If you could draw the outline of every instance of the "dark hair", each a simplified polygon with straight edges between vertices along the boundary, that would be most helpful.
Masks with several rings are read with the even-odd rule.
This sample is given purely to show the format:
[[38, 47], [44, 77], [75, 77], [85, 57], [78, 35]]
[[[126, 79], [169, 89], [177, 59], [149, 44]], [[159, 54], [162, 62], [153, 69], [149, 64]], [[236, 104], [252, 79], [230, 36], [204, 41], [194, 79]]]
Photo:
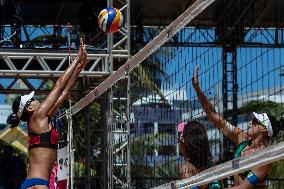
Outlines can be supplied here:
[[17, 113], [19, 109], [21, 98], [21, 96], [19, 96], [15, 98], [12, 105], [12, 109], [13, 113], [17, 114]]
[[20, 118], [21, 121], [23, 122], [27, 122], [29, 120], [30, 116], [28, 112], [27, 113], [26, 109], [25, 107]]
[[7, 120], [7, 124], [10, 124], [12, 128], [17, 127], [19, 125], [20, 121], [20, 120], [24, 122], [27, 122], [30, 116], [29, 116], [28, 112], [24, 109], [20, 118], [17, 116], [17, 112], [18, 114], [21, 98], [21, 96], [17, 96], [19, 97], [16, 97], [14, 101], [13, 100], [12, 109], [13, 113], [12, 114], [8, 116]]
[[16, 127], [19, 125], [20, 121], [20, 118], [16, 115], [18, 114], [12, 113], [13, 114], [9, 115], [6, 122], [8, 123], [6, 124], [10, 124], [12, 128]]
[[8, 117], [6, 122], [8, 123], [6, 124], [10, 124], [12, 128], [16, 127], [18, 126], [20, 122], [20, 118], [17, 115], [19, 109], [21, 98], [20, 96], [19, 96], [15, 98], [12, 105], [12, 109], [13, 113], [10, 115]]
[[283, 118], [279, 120], [275, 119], [277, 118], [271, 115], [267, 114], [272, 127], [273, 133], [273, 137], [277, 136], [279, 132], [283, 130], [284, 128], [284, 122]]
[[196, 121], [189, 121], [185, 126], [183, 133], [183, 137], [185, 141], [184, 143], [186, 152], [189, 155], [190, 161], [197, 169], [202, 170], [207, 168], [213, 163], [212, 160], [212, 156], [210, 152], [208, 138], [206, 130], [202, 124]]

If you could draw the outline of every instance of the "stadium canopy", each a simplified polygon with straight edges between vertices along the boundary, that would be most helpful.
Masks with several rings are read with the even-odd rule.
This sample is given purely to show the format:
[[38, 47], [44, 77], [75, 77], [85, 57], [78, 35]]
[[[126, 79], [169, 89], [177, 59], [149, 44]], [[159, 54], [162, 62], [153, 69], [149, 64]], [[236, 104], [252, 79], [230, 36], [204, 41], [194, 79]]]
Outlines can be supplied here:
[[[284, 0], [274, 0], [272, 4], [270, 0], [253, 0], [249, 1], [239, 0], [216, 0], [212, 7], [203, 12], [191, 25], [196, 26], [214, 27], [219, 25], [230, 15], [235, 15], [236, 19], [242, 16], [243, 12], [250, 11], [249, 6], [253, 6], [255, 10], [250, 12], [249, 16], [246, 14], [245, 26], [262, 27], [282, 27], [284, 24], [284, 11], [279, 11], [284, 9]], [[78, 24], [78, 19], [80, 10], [84, 12], [88, 12], [90, 7], [88, 3], [92, 1], [92, 6], [96, 9], [100, 9], [106, 6], [106, 1], [98, 0], [39, 0], [14, 0], [19, 6], [22, 17], [23, 23], [26, 24], [42, 25], [65, 24], [69, 23], [74, 24]], [[191, 4], [194, 3], [194, 0], [131, 0], [131, 19], [132, 25], [136, 25], [159, 26], [168, 25]], [[236, 20], [231, 20], [232, 24]], [[98, 10], [93, 10], [93, 12], [100, 11]]]

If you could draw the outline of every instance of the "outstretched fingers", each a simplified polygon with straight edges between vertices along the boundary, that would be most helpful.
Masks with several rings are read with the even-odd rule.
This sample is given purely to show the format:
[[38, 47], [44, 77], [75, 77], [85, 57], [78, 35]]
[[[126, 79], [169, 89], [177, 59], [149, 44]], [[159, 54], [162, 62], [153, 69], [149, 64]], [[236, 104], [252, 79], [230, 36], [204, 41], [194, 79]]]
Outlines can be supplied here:
[[78, 60], [79, 62], [83, 60], [84, 56], [84, 46], [83, 48], [84, 44], [83, 40], [84, 39], [80, 38], [80, 44], [78, 54]]
[[197, 78], [198, 78], [198, 69], [199, 69], [198, 65], [196, 65], [194, 71], [194, 77]]
[[85, 65], [91, 61], [88, 59], [86, 48], [86, 44], [84, 44], [84, 49], [83, 47], [84, 51], [84, 61], [83, 59], [84, 65]]
[[192, 85], [195, 87], [199, 85], [198, 80], [198, 69], [199, 69], [197, 65], [196, 65], [194, 69], [194, 74], [192, 78]]

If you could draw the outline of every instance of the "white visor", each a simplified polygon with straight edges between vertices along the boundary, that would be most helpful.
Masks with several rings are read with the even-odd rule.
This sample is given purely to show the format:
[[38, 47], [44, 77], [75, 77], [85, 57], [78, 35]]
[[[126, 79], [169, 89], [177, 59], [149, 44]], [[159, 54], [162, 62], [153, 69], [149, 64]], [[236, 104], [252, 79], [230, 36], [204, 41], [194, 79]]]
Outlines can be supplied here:
[[20, 100], [19, 111], [20, 115], [19, 118], [21, 116], [25, 106], [28, 101], [33, 98], [33, 97], [35, 93], [33, 90], [31, 93], [27, 95], [21, 96], [21, 102]]
[[265, 126], [268, 132], [268, 136], [270, 137], [273, 136], [273, 131], [271, 123], [267, 114], [265, 113], [258, 114], [254, 112], [253, 113], [254, 117], [264, 126]]

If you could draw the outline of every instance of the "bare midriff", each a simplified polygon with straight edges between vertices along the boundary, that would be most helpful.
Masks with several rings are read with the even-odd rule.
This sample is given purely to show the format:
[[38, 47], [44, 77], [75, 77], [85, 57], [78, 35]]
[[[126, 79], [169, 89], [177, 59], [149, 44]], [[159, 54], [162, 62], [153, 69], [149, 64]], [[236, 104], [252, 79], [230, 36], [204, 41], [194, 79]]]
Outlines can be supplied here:
[[52, 171], [53, 165], [56, 160], [57, 156], [57, 150], [48, 148], [38, 147], [39, 148], [34, 148], [29, 151], [29, 165], [27, 178], [38, 178], [46, 180], [49, 180], [51, 171]]

